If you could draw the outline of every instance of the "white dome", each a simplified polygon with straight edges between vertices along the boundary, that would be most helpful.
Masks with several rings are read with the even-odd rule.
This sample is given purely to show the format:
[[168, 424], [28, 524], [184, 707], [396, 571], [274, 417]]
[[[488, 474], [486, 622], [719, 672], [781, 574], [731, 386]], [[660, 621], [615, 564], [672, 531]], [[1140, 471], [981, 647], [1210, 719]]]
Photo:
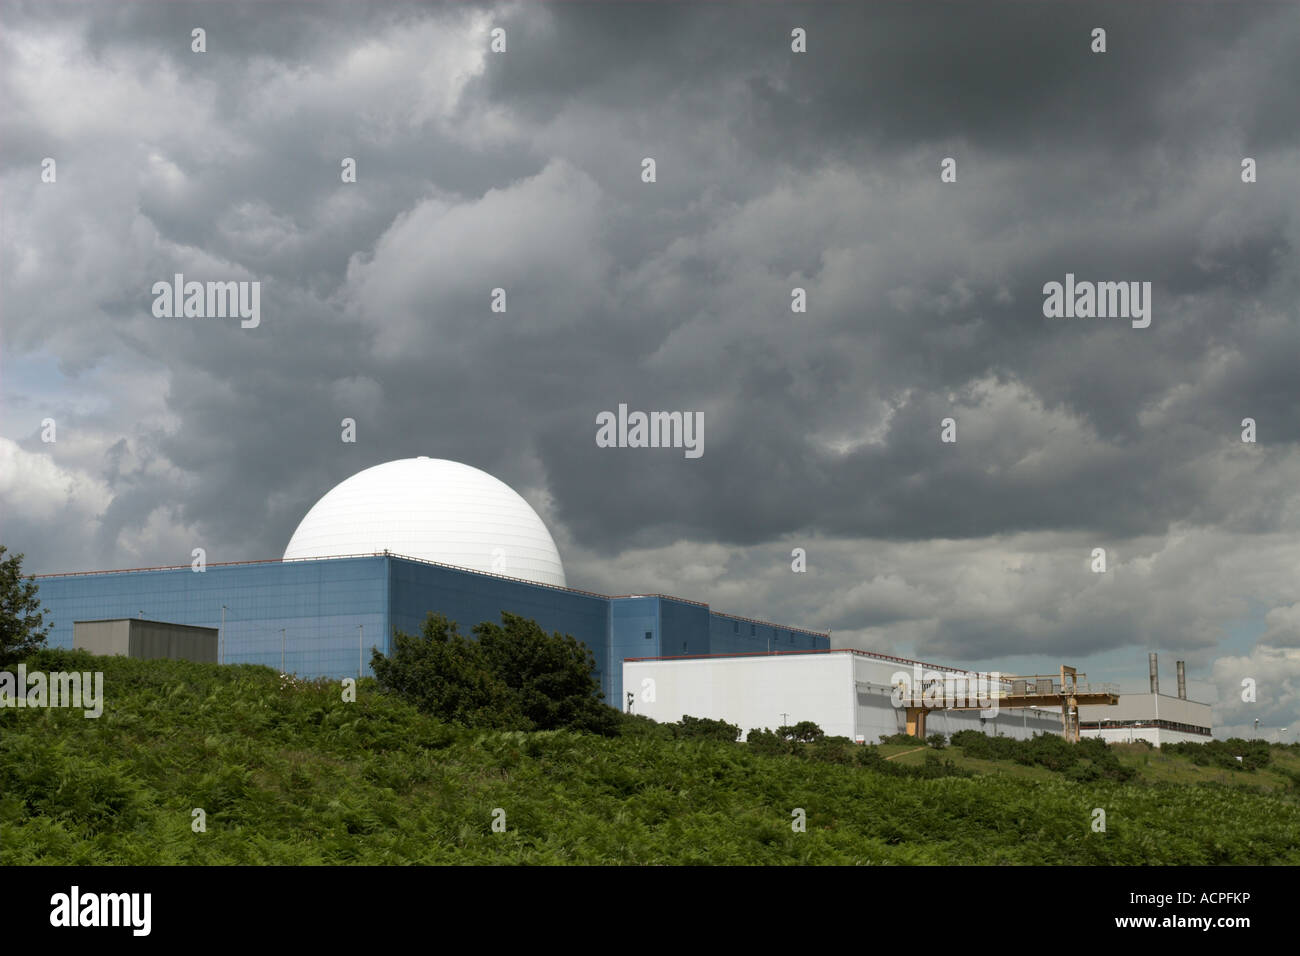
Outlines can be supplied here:
[[392, 461], [363, 470], [337, 485], [312, 507], [299, 525], [285, 551], [284, 560], [373, 553], [383, 551], [553, 585], [567, 585], [559, 553], [544, 523], [523, 498], [501, 481], [478, 469], [452, 461], [422, 457]]

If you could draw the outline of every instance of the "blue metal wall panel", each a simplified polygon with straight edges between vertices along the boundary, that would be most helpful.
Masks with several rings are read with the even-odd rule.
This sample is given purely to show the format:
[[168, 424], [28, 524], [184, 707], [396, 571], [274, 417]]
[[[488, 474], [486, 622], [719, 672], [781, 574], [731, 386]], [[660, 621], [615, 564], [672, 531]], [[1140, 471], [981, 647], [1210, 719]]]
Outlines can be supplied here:
[[622, 680], [622, 661], [629, 657], [656, 657], [665, 653], [661, 646], [660, 603], [659, 597], [620, 597], [610, 599], [609, 649], [607, 670], [610, 676], [611, 695], [607, 701], [623, 710], [627, 710]]
[[707, 606], [665, 598], [661, 600], [660, 605], [662, 656], [676, 656], [686, 654], [704, 654], [713, 653], [709, 623], [710, 612]]
[[818, 649], [829, 649], [830, 642], [828, 637], [776, 625], [761, 623], [711, 611], [709, 623], [709, 654], [736, 654]]
[[223, 638], [225, 663], [256, 663], [280, 669], [282, 627], [285, 667], [289, 673], [337, 678], [357, 675], [359, 655], [368, 675], [371, 645], [383, 646], [387, 626], [385, 558], [358, 558], [208, 567], [201, 573], [188, 568], [38, 578], [40, 600], [49, 609], [50, 647], [72, 647], [74, 621], [143, 616], [148, 619], [216, 628], [221, 624], [223, 604], [227, 606]]
[[503, 610], [534, 619], [546, 630], [569, 634], [590, 647], [606, 702], [623, 710], [622, 662], [625, 658], [758, 652], [829, 648], [828, 638], [711, 612], [707, 606], [658, 596], [608, 598], [394, 557], [380, 556], [208, 567], [202, 574], [187, 568], [38, 578], [40, 598], [48, 610], [52, 647], [72, 647], [74, 621], [137, 616], [183, 624], [219, 627], [223, 603], [228, 607], [223, 638], [225, 661], [281, 667], [281, 631], [284, 627], [285, 667], [294, 674], [337, 678], [357, 675], [359, 655], [367, 675], [373, 645], [388, 653], [395, 628], [417, 634], [428, 612], [440, 612], [456, 622], [465, 635], [481, 620], [499, 621]]
[[429, 612], [440, 613], [456, 622], [460, 633], [469, 636], [474, 625], [486, 621], [500, 622], [503, 610], [534, 620], [547, 632], [557, 631], [570, 635], [588, 646], [595, 657], [598, 678], [608, 703], [617, 706], [609, 681], [608, 662], [608, 600], [603, 597], [393, 557], [389, 557], [390, 567], [390, 628], [417, 635]]

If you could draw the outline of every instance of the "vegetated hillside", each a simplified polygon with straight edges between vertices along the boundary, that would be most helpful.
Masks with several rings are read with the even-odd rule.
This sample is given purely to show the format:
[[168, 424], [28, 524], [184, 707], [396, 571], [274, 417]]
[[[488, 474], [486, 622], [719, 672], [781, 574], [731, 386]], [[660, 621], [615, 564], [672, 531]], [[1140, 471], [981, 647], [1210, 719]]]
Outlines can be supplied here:
[[[566, 732], [471, 731], [438, 723], [363, 681], [356, 703], [344, 703], [338, 683], [295, 684], [266, 668], [88, 657], [77, 652], [47, 651], [28, 662], [33, 670], [103, 670], [106, 701], [102, 717], [88, 720], [79, 711], [0, 709], [0, 862], [109, 864], [338, 863], [948, 863], [1105, 864], [1300, 863], [1300, 805], [1293, 789], [1272, 794], [1214, 784], [1076, 781], [1038, 765], [979, 759], [979, 774], [958, 748], [904, 754], [910, 747], [867, 748], [833, 739], [781, 747], [772, 734], [757, 746], [691, 736], [693, 730], [625, 718], [622, 736], [603, 737]], [[193, 809], [206, 811], [206, 833], [192, 831]], [[1093, 832], [1094, 807], [1106, 810], [1106, 832]], [[806, 833], [791, 829], [797, 807], [806, 812]], [[504, 833], [492, 830], [496, 809], [504, 810]]]

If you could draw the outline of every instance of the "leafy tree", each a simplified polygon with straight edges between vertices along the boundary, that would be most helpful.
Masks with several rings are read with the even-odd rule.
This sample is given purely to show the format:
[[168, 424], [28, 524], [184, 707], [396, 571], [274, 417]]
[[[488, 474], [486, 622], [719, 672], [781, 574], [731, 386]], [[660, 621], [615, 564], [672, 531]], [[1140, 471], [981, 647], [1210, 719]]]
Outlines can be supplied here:
[[504, 612], [501, 625], [488, 621], [473, 627], [474, 640], [459, 634], [456, 623], [430, 613], [419, 636], [396, 634], [391, 658], [375, 650], [371, 663], [381, 688], [397, 694], [440, 719], [472, 727], [529, 730], [566, 729], [616, 735], [621, 725], [617, 712], [603, 704], [591, 651], [569, 635], [548, 634], [534, 621]]
[[419, 709], [441, 720], [466, 726], [523, 729], [527, 724], [511, 697], [509, 690], [486, 667], [476, 646], [456, 630], [456, 623], [442, 615], [430, 614], [424, 623], [421, 635], [395, 634], [392, 657], [373, 651], [371, 665], [380, 687], [411, 702]]
[[684, 714], [681, 721], [673, 726], [675, 735], [680, 738], [710, 739], [728, 742], [735, 742], [741, 734], [741, 727], [722, 720], [707, 718], [698, 718]]
[[565, 728], [608, 735], [616, 735], [619, 725], [617, 713], [604, 703], [597, 678], [594, 658], [589, 648], [571, 636], [555, 632], [549, 635], [533, 620], [503, 611], [501, 625], [485, 621], [474, 627], [480, 658], [489, 672], [508, 688], [515, 705], [533, 727], [544, 730]]
[[21, 659], [44, 645], [48, 634], [34, 579], [30, 577], [24, 578], [21, 572], [22, 554], [15, 554], [8, 558], [4, 557], [7, 549], [0, 544], [0, 663]]
[[789, 726], [777, 727], [776, 734], [784, 738], [809, 743], [816, 742], [825, 736], [824, 731], [814, 722], [805, 720]]

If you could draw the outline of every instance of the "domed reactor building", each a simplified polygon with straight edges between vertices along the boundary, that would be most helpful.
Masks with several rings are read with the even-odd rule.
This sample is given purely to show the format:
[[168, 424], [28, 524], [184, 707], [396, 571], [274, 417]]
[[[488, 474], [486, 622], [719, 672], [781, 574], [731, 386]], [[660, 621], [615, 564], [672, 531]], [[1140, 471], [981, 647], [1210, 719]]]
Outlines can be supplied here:
[[372, 647], [388, 654], [395, 632], [417, 633], [432, 611], [456, 621], [462, 633], [507, 611], [536, 621], [546, 630], [569, 634], [591, 648], [607, 703], [619, 707], [623, 701], [622, 672], [625, 659], [693, 657], [829, 649], [829, 634], [715, 612], [703, 603], [655, 594], [610, 596], [570, 588], [555, 544], [543, 521], [512, 488], [478, 469], [452, 461], [424, 457], [387, 462], [351, 476], [324, 495], [301, 520], [281, 559], [133, 570], [80, 572], [39, 576], [40, 598], [49, 611], [51, 647], [74, 647], [78, 627], [149, 624], [215, 628], [219, 662], [262, 664], [307, 677], [339, 678], [369, 674]]

